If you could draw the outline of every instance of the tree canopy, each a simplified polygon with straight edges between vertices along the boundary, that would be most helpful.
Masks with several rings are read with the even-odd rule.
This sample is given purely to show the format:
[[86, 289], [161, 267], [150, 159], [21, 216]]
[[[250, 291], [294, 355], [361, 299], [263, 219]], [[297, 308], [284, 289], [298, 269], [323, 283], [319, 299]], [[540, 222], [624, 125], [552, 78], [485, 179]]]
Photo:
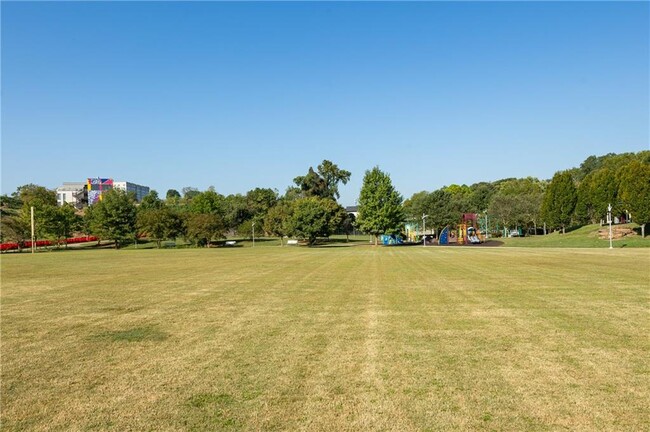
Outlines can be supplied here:
[[389, 175], [381, 171], [377, 166], [370, 170], [366, 171], [358, 202], [359, 215], [357, 221], [359, 227], [362, 231], [375, 235], [375, 244], [378, 244], [378, 236], [381, 234], [395, 234], [400, 232], [405, 218], [402, 205], [402, 197], [393, 186]]

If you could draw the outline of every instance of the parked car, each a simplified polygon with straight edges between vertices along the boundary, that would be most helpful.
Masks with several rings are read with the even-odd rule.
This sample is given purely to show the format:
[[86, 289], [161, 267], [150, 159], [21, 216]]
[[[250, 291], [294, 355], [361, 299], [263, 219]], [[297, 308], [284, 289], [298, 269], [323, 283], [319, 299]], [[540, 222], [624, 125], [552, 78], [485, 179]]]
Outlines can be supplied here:
[[511, 230], [509, 236], [512, 237], [519, 237], [520, 235], [518, 230]]

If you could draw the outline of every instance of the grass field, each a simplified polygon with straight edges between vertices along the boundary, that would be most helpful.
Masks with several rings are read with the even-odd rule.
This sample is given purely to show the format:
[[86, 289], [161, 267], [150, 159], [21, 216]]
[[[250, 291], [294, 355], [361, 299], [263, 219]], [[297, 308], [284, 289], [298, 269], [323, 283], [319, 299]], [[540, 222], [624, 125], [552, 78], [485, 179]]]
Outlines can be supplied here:
[[2, 430], [303, 430], [307, 431], [414, 430], [650, 430], [650, 249], [578, 249], [370, 247], [369, 246], [155, 250], [101, 250], [2, 256], [1, 326]]
[[[601, 229], [607, 231], [608, 226], [592, 225], [587, 225], [573, 231], [563, 234], [558, 231], [545, 235], [534, 235], [518, 238], [499, 238], [495, 240], [504, 244], [502, 246], [513, 247], [560, 247], [583, 248], [608, 248], [609, 244], [609, 240], [607, 236], [600, 238], [598, 231]], [[639, 234], [634, 236], [619, 238], [613, 240], [612, 245], [614, 248], [639, 247], [650, 247], [650, 237], [642, 238]], [[613, 228], [614, 232], [619, 229], [639, 229], [637, 224], [626, 224], [624, 225], [615, 225]]]

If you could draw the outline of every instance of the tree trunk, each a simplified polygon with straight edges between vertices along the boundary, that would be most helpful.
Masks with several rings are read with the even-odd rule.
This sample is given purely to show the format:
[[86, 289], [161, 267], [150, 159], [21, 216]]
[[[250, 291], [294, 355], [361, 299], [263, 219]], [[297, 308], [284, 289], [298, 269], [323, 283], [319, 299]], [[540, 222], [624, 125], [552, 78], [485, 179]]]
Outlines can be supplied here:
[[375, 234], [375, 246], [379, 245], [378, 244], [378, 236], [379, 235]]
[[280, 236], [279, 238], [280, 242], [280, 246], [282, 247], [284, 246], [283, 241], [283, 236]]
[[161, 247], [161, 240], [159, 239], [157, 239], [157, 248], [160, 249]]
[[562, 234], [563, 234], [567, 233], [565, 231], [565, 227], [563, 224], [562, 229]]
[[641, 224], [641, 232], [642, 238], [645, 238], [645, 225], [647, 224], [643, 223], [645, 224]]

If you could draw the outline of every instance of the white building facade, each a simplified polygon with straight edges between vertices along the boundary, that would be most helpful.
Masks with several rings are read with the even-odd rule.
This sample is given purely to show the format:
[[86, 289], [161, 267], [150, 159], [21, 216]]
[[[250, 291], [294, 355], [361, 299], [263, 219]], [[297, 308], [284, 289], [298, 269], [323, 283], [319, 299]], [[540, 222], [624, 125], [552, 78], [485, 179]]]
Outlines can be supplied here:
[[63, 185], [56, 189], [57, 203], [60, 207], [68, 202], [78, 208], [95, 203], [100, 199], [101, 194], [113, 188], [133, 193], [137, 202], [141, 202], [144, 197], [151, 191], [149, 187], [125, 181], [114, 181], [111, 179], [90, 178], [85, 182], [64, 182]]
[[60, 207], [66, 203], [69, 203], [76, 207], [79, 203], [79, 197], [83, 192], [86, 186], [86, 182], [64, 182], [62, 186], [58, 187], [56, 190], [57, 199], [57, 203]]
[[134, 193], [137, 202], [141, 202], [144, 197], [150, 192], [150, 188], [148, 187], [125, 181], [113, 181], [113, 188], [121, 190], [127, 192], [127, 193], [132, 192]]

